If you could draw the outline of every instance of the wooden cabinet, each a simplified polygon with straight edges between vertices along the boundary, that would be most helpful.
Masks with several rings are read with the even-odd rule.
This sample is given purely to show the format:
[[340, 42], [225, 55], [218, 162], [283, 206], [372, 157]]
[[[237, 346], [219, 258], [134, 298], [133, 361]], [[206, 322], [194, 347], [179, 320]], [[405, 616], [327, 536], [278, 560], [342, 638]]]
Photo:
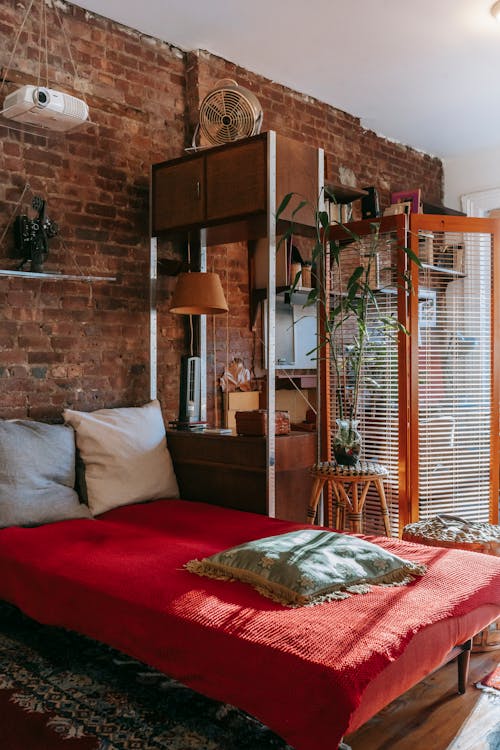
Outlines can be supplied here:
[[[318, 197], [318, 150], [306, 145], [278, 135], [276, 139], [276, 150], [273, 161], [268, 152], [268, 132], [259, 135], [169, 161], [153, 165], [151, 191], [152, 234], [156, 235], [204, 227], [211, 227], [232, 223], [233, 228], [223, 236], [223, 241], [237, 241], [265, 236], [268, 205], [268, 193], [269, 173], [276, 175], [277, 206], [289, 191], [308, 198], [310, 205], [293, 218], [298, 225], [314, 226], [314, 210]], [[283, 220], [291, 220], [294, 204], [283, 213]]]
[[169, 162], [153, 170], [152, 217], [154, 234], [179, 226], [186, 226], [204, 221], [205, 215], [205, 191], [204, 158], [200, 156], [184, 161]]
[[[254, 289], [254, 240], [266, 239], [265, 253], [267, 268], [265, 294], [268, 298], [266, 364], [267, 371], [266, 398], [271, 416], [274, 410], [275, 344], [274, 308], [275, 304], [275, 239], [293, 219], [295, 235], [314, 236], [315, 212], [324, 182], [324, 150], [269, 132], [153, 165], [151, 173], [151, 269], [156, 265], [161, 273], [178, 273], [185, 264], [157, 259], [157, 237], [185, 241], [189, 232], [193, 232], [196, 260], [192, 261], [192, 268], [206, 268], [207, 246], [249, 241], [249, 287]], [[316, 461], [315, 440], [309, 435], [275, 439], [272, 426], [267, 438], [253, 438], [245, 452], [244, 438], [219, 437], [178, 433], [173, 439], [174, 452], [184, 446], [198, 456], [204, 455], [194, 441], [203, 440], [202, 448], [212, 450], [212, 441], [235, 441], [217, 447], [219, 457], [194, 459], [183, 453], [177, 455], [181, 486], [189, 499], [205, 499], [207, 488], [211, 493], [209, 500], [280, 515], [304, 521], [311, 483], [306, 468]], [[200, 316], [198, 331], [199, 350], [202, 358], [201, 403], [206, 403], [207, 382], [206, 359], [206, 325], [204, 316]], [[152, 318], [151, 351], [156, 353], [157, 337], [154, 298], [155, 281], [152, 277]], [[287, 444], [305, 458], [285, 469]], [[287, 193], [297, 194], [283, 212], [279, 224], [275, 220], [275, 214]], [[156, 367], [154, 363], [151, 369], [151, 397], [156, 398]], [[279, 466], [276, 480], [277, 508], [275, 501], [272, 467]], [[239, 453], [232, 462], [224, 450], [229, 447]], [[298, 203], [305, 199], [308, 204], [297, 211]]]
[[266, 141], [260, 138], [239, 144], [235, 147], [218, 149], [206, 153], [206, 221], [212, 223], [217, 223], [266, 211], [267, 203], [266, 172]]
[[[214, 503], [218, 505], [266, 514], [266, 439], [262, 437], [205, 434], [185, 431], [168, 431], [167, 436], [168, 446], [173, 459], [182, 499]], [[276, 436], [276, 517], [304, 523], [312, 485], [309, 469], [315, 462], [316, 435], [312, 433], [293, 432], [288, 435]]]

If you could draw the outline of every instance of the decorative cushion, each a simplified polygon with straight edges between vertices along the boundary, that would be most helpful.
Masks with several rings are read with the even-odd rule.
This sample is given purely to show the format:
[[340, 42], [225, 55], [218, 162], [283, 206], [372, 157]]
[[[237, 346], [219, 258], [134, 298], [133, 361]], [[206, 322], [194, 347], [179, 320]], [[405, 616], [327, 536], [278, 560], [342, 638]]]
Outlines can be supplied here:
[[67, 426], [46, 424], [28, 420], [0, 421], [0, 528], [18, 525], [32, 526], [64, 520], [91, 517], [88, 508], [80, 503], [74, 488], [75, 480], [75, 440], [73, 430]]
[[314, 464], [311, 468], [311, 473], [315, 475], [355, 476], [375, 475], [383, 477], [387, 476], [389, 472], [387, 468], [379, 463], [367, 461], [359, 461], [356, 465], [352, 466], [341, 465], [334, 462], [325, 461]]
[[500, 526], [482, 522], [474, 522], [455, 516], [443, 514], [425, 520], [409, 524], [404, 527], [402, 536], [404, 540], [423, 544], [475, 551], [493, 555], [500, 556]]
[[227, 580], [237, 580], [249, 583], [263, 595], [288, 606], [314, 605], [333, 599], [343, 599], [354, 593], [367, 593], [373, 585], [395, 586], [410, 583], [414, 577], [423, 575], [426, 569], [424, 565], [404, 560], [369, 542], [353, 536], [315, 529], [305, 529], [252, 541], [200, 560], [193, 560], [184, 565], [188, 570], [199, 575]]
[[87, 501], [93, 515], [99, 514], [116, 507], [142, 501], [179, 496], [179, 491], [170, 454], [167, 448], [165, 429], [159, 401], [155, 400], [141, 407], [103, 409], [88, 413], [66, 409], [63, 414], [65, 421], [74, 427], [76, 434], [76, 442], [80, 457], [84, 464]]

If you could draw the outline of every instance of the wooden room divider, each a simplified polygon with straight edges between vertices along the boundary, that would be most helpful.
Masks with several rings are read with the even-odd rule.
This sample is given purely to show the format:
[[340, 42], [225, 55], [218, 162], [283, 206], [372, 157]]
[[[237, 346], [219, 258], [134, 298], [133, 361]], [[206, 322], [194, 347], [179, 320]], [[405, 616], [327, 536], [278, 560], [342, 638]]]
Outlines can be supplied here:
[[[347, 269], [362, 265], [376, 225], [377, 262], [371, 282], [377, 304], [369, 313], [369, 342], [363, 368], [359, 416], [364, 459], [381, 462], [389, 471], [386, 487], [392, 534], [400, 533], [404, 524], [444, 513], [458, 515], [473, 521], [498, 523], [499, 463], [500, 343], [500, 263], [495, 256], [500, 250], [500, 221], [443, 215], [414, 214], [393, 216], [332, 227], [330, 238], [341, 243]], [[324, 351], [319, 362], [323, 393], [330, 395], [322, 401], [323, 456], [329, 461], [336, 420], [336, 382], [328, 351]], [[384, 533], [376, 494], [368, 496], [365, 506], [364, 530], [370, 533]], [[380, 328], [380, 318], [396, 316], [408, 332], [389, 336]], [[324, 271], [328, 292], [322, 312], [325, 316], [339, 291], [331, 277], [327, 257]], [[421, 264], [412, 263], [402, 248], [410, 248]]]

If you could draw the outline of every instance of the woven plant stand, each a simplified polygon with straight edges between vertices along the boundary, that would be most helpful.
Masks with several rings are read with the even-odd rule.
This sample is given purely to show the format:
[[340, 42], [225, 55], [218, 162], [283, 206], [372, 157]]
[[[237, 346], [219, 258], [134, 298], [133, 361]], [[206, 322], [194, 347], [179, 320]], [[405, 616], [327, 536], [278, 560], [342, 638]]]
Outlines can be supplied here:
[[[347, 520], [350, 530], [356, 533], [362, 533], [362, 514], [365, 501], [372, 483], [378, 494], [386, 535], [391, 537], [389, 516], [383, 482], [388, 474], [387, 469], [379, 463], [362, 461], [353, 467], [342, 466], [332, 462], [321, 462], [312, 466], [310, 472], [314, 479], [307, 515], [307, 521], [313, 525], [320, 496], [326, 482], [332, 486], [334, 497], [332, 501], [333, 507], [329, 509], [329, 523], [333, 523], [333, 510], [335, 513], [334, 528], [341, 530], [344, 528], [344, 516], [347, 512]], [[361, 492], [358, 491], [361, 484]]]

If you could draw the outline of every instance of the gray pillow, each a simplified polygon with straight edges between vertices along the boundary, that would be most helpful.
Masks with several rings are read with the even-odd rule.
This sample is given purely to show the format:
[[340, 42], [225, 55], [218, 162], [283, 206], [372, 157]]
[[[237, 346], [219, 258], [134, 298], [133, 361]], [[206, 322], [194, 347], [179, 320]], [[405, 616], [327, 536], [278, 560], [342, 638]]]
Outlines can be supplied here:
[[70, 519], [91, 517], [88, 508], [80, 503], [74, 488], [75, 480], [75, 443], [73, 429], [63, 425], [52, 425], [26, 420], [0, 421], [0, 528], [17, 525], [30, 526]]

